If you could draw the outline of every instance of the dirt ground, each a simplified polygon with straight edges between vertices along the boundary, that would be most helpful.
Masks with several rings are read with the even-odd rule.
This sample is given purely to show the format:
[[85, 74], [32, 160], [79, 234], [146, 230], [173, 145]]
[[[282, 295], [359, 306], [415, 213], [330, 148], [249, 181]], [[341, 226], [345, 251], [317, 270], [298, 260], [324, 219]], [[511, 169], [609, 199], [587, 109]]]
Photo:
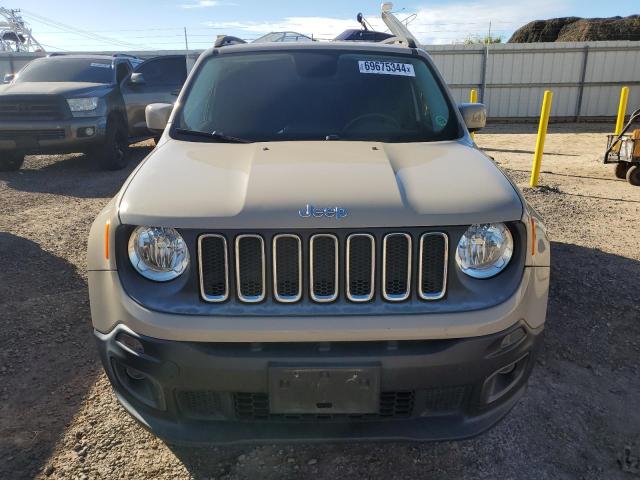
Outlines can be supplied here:
[[86, 280], [86, 241], [91, 221], [151, 147], [148, 143], [135, 146], [131, 168], [117, 173], [94, 172], [83, 155], [29, 157], [20, 172], [0, 173], [0, 478], [156, 478], [277, 479], [298, 478], [339, 479], [416, 478], [461, 479], [536, 478], [632, 479], [640, 476], [640, 189], [615, 178], [612, 169], [599, 163], [609, 125], [551, 125], [539, 190], [526, 189], [535, 136], [535, 125], [492, 126], [476, 136], [478, 143], [507, 171], [546, 220], [552, 241], [552, 280], [545, 344], [524, 398], [503, 422], [479, 438], [457, 442], [410, 444], [406, 443], [285, 445], [171, 449], [138, 426], [117, 404], [99, 363], [92, 336]]

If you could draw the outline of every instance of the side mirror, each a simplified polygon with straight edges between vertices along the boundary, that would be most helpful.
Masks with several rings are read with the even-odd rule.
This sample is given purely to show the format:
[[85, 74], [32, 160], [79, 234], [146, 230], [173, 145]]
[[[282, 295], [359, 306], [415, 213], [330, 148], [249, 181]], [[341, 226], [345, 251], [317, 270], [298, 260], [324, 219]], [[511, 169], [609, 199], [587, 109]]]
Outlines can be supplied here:
[[145, 116], [148, 129], [155, 132], [162, 132], [166, 128], [174, 105], [161, 103], [154, 103], [146, 106], [145, 111]]
[[487, 112], [485, 104], [475, 103], [463, 103], [458, 105], [458, 107], [469, 132], [474, 132], [483, 129], [486, 125]]
[[15, 74], [5, 74], [4, 76], [3, 83], [7, 84], [12, 82], [15, 77]]
[[143, 74], [139, 72], [135, 72], [137, 73], [132, 73], [129, 82], [129, 84], [134, 85], [143, 85], [146, 83]]

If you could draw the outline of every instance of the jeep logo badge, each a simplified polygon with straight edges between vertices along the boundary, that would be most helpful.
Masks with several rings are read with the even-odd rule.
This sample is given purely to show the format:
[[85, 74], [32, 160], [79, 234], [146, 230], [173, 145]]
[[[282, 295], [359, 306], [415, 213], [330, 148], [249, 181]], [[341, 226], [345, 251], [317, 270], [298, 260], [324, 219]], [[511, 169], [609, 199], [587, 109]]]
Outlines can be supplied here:
[[341, 219], [346, 217], [349, 215], [349, 211], [345, 208], [339, 207], [334, 207], [318, 208], [312, 205], [308, 204], [303, 208], [298, 211], [300, 217], [305, 218], [313, 217], [320, 218], [332, 218]]

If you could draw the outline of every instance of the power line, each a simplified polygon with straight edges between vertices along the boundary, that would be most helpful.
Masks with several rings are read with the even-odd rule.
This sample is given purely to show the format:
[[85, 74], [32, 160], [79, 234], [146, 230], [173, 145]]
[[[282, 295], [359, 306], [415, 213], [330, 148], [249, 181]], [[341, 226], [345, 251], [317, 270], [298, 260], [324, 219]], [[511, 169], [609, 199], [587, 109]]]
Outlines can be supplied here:
[[23, 13], [27, 16], [37, 21], [61, 30], [65, 30], [69, 33], [83, 36], [87, 38], [105, 43], [108, 43], [121, 46], [139, 48], [140, 46], [128, 42], [122, 41], [83, 30], [77, 28], [48, 18], [23, 9]]

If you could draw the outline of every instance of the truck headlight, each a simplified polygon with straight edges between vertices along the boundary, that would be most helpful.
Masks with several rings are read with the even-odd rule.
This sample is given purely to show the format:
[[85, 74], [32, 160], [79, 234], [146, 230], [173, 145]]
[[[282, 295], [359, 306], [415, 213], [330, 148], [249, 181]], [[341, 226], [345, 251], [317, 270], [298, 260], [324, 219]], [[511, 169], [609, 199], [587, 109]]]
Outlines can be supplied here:
[[189, 251], [182, 237], [174, 228], [140, 226], [133, 231], [129, 239], [128, 250], [130, 260], [134, 268], [143, 276], [151, 280], [161, 282], [168, 281], [176, 278], [185, 271], [189, 263]]
[[72, 113], [73, 112], [85, 112], [92, 111], [97, 109], [98, 105], [99, 97], [88, 97], [86, 98], [75, 98], [67, 99], [67, 102]]
[[456, 252], [456, 262], [461, 271], [474, 278], [484, 279], [492, 277], [498, 274], [508, 265], [513, 253], [513, 238], [507, 226], [501, 222], [494, 224], [475, 224], [469, 227], [459, 241]]

